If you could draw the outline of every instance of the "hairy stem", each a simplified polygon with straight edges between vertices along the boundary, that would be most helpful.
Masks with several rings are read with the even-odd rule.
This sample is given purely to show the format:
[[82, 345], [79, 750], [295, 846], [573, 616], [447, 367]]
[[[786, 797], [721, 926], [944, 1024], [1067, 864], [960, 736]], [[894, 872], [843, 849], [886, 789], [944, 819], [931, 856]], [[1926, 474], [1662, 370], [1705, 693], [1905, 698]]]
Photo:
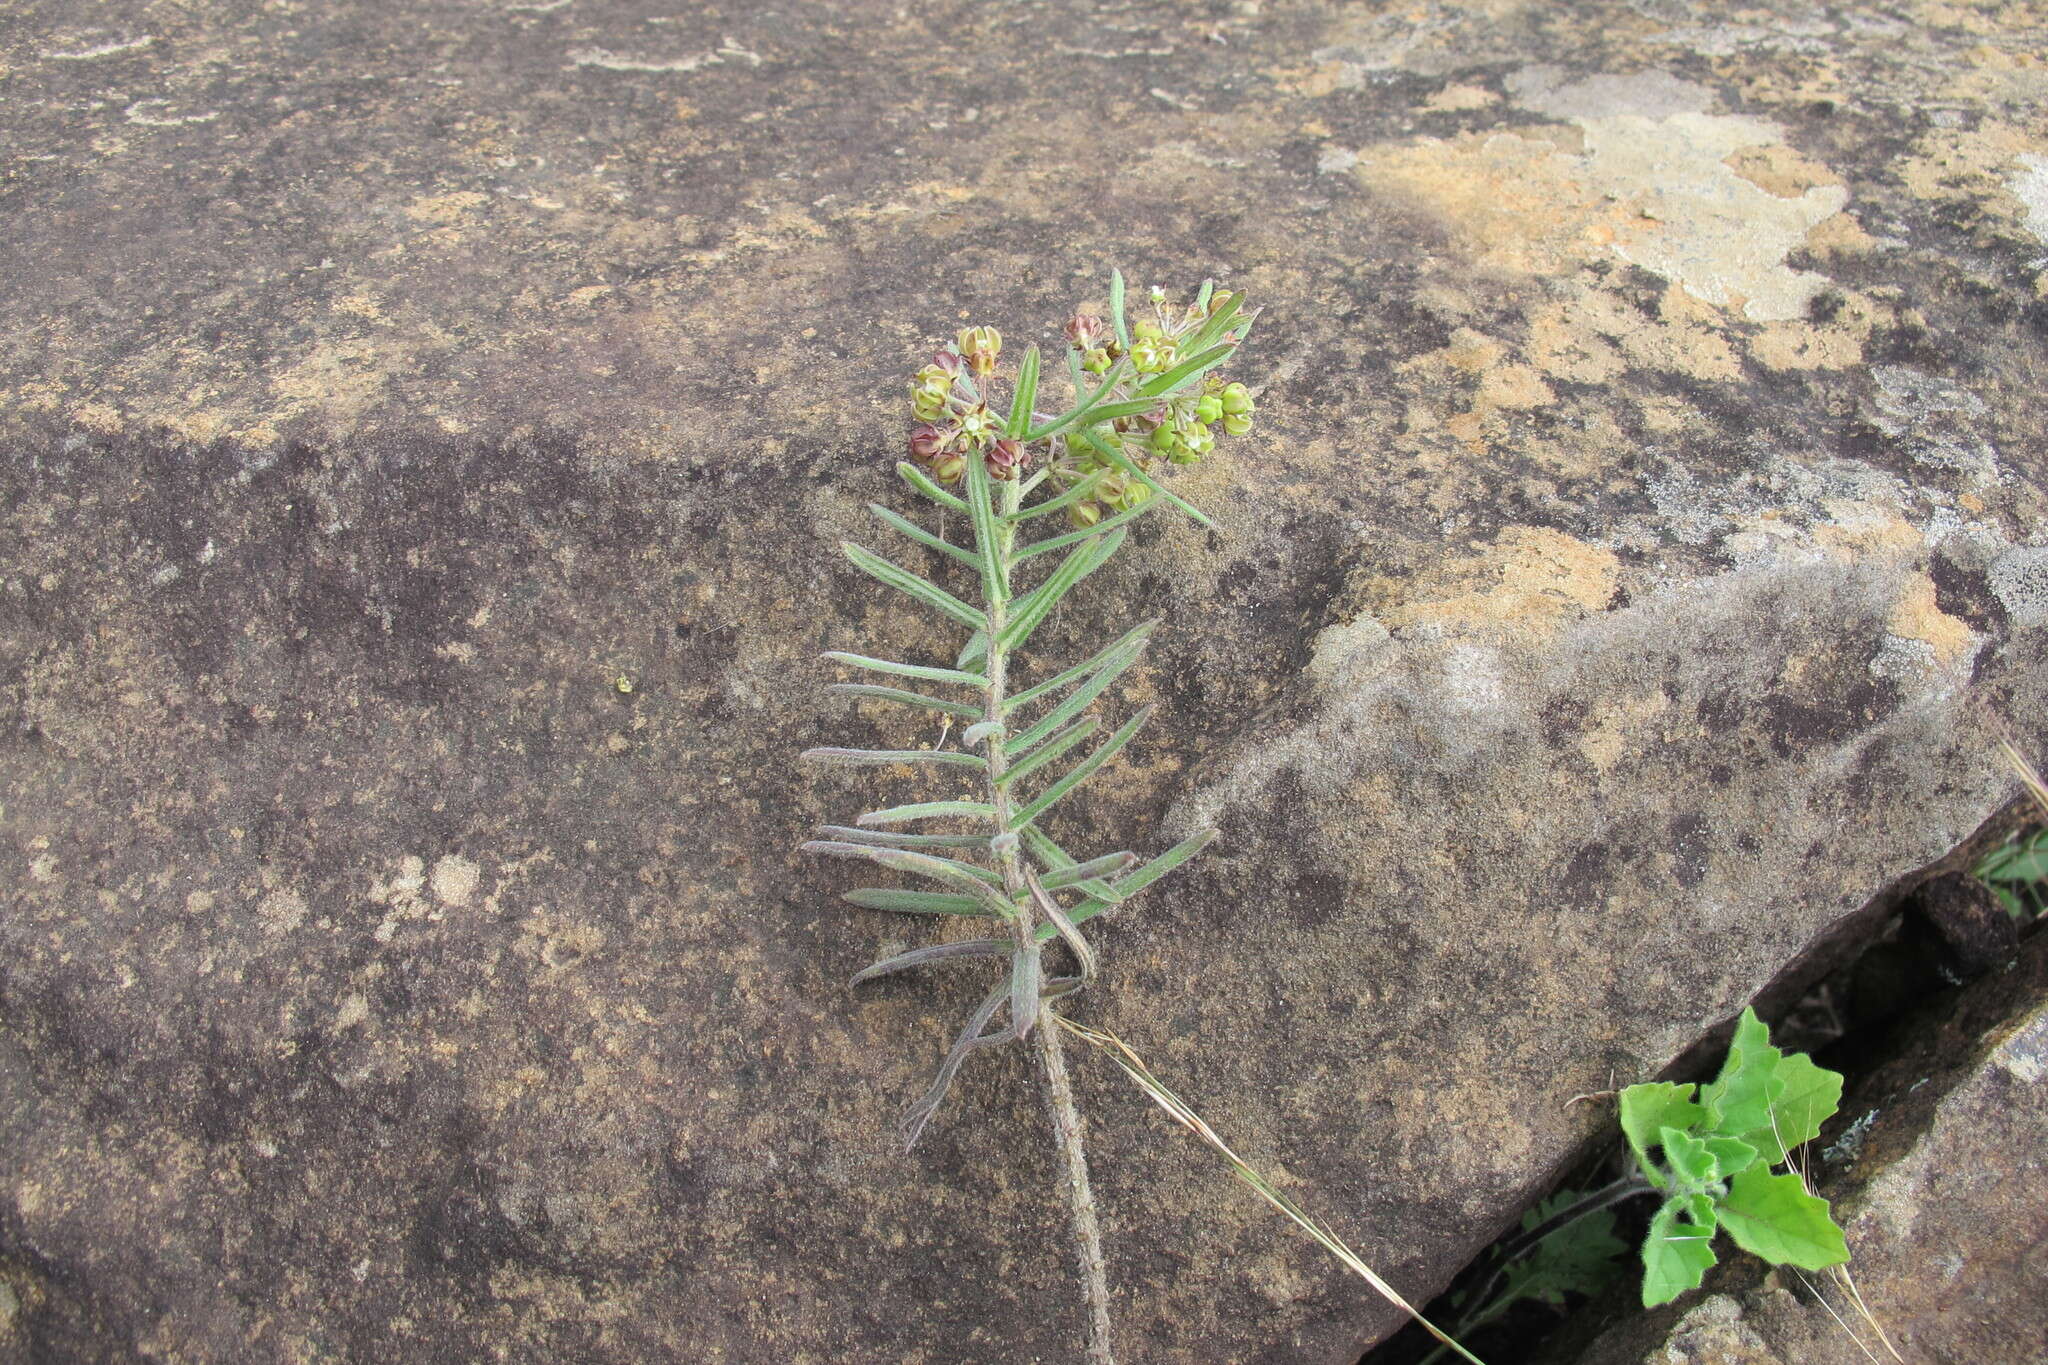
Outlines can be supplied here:
[[[1039, 1000], [1035, 1018], [1011, 1021], [1015, 1029], [1033, 1028], [1070, 1208], [1075, 1250], [1087, 1296], [1090, 1318], [1088, 1359], [1094, 1365], [1113, 1365], [1108, 1287], [1098, 1219], [1085, 1157], [1082, 1118], [1065, 1068], [1057, 1024], [1046, 1017], [1052, 1008]], [[996, 860], [1009, 899], [1017, 910], [1010, 923], [1018, 952], [1038, 953], [1032, 891], [1026, 882], [1009, 791], [1000, 783], [1008, 767], [1005, 731], [996, 728], [985, 742], [987, 783], [996, 834], [1005, 837], [997, 846]], [[987, 646], [984, 720], [1002, 722], [1006, 696], [1008, 652], [999, 641], [1007, 618], [1007, 603], [992, 597], [984, 606]], [[1015, 524], [998, 520], [993, 551], [1000, 558], [1007, 578], [1012, 562]], [[1001, 515], [1014, 514], [1022, 498], [1017, 482], [1013, 479], [1001, 484]]]

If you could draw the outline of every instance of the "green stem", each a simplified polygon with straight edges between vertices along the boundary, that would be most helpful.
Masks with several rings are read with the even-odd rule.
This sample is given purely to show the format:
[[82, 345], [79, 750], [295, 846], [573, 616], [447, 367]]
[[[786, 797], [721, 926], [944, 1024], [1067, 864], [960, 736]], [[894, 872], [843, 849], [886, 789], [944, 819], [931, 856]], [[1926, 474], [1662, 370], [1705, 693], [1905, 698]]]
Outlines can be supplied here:
[[[1069, 1202], [1075, 1251], [1087, 1294], [1090, 1322], [1087, 1356], [1092, 1365], [1114, 1365], [1105, 1259], [1084, 1150], [1082, 1117], [1071, 1088], [1061, 1047], [1059, 1026], [1045, 1017], [1054, 1007], [1040, 1001], [1037, 1019], [1012, 1021], [1014, 1028], [1031, 1028], [1046, 1084], [1046, 1094]], [[992, 845], [1008, 899], [1016, 909], [1010, 923], [1017, 953], [1040, 953], [1032, 894], [1027, 884], [1010, 793], [1002, 779], [1008, 767], [1004, 731], [996, 727], [985, 740], [986, 777], [995, 835]], [[985, 593], [984, 627], [987, 646], [984, 720], [1001, 724], [1006, 707], [1008, 649], [1001, 643], [1009, 605], [1000, 593]], [[1023, 496], [1017, 480], [1002, 481], [1000, 516], [976, 520], [977, 549], [1001, 565], [1001, 581], [1008, 582], [1015, 564], [1016, 525], [1011, 521]], [[993, 535], [993, 545], [981, 537]]]

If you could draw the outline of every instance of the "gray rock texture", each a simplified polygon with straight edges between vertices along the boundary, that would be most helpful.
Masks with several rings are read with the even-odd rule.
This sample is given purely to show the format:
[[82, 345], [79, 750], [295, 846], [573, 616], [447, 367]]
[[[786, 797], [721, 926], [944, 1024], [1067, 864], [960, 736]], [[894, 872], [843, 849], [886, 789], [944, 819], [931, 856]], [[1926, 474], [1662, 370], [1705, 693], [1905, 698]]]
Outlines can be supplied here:
[[[966, 318], [1046, 340], [1111, 267], [1178, 287], [1214, 273], [1267, 309], [1236, 372], [1263, 388], [1258, 432], [1181, 480], [1218, 530], [1154, 519], [1041, 641], [1056, 661], [1161, 608], [1178, 616], [1117, 699], [1161, 705], [1153, 728], [1065, 819], [1148, 846], [1213, 821], [1218, 850], [1099, 933], [1107, 977], [1078, 1012], [1120, 1034], [1412, 1297], [1436, 1289], [1609, 1119], [1573, 1096], [1647, 1078], [1800, 961], [1873, 894], [1949, 850], [2011, 794], [1994, 739], [2045, 748], [2047, 224], [2046, 17], [2033, 5], [1341, 4], [1316, 1], [707, 5], [558, 0], [296, 5], [28, 0], [0, 19], [0, 1016], [0, 1341], [33, 1360], [1021, 1362], [1073, 1359], [1080, 1326], [1041, 1111], [1022, 1052], [977, 1062], [915, 1158], [887, 1142], [979, 988], [958, 973], [846, 991], [853, 968], [934, 931], [837, 904], [850, 875], [788, 853], [812, 823], [856, 809], [856, 784], [795, 769], [806, 743], [930, 741], [900, 718], [823, 701], [819, 650], [862, 646], [938, 659], [957, 645], [859, 583], [832, 550], [893, 487], [907, 370]], [[1238, 1190], [1102, 1066], [1082, 1065], [1127, 1360], [1338, 1362], [1397, 1323], [1387, 1309]]]
[[2039, 1290], [2048, 1269], [2048, 1195], [2043, 1195], [2043, 1152], [2048, 1150], [2048, 939], [2038, 935], [2003, 970], [1969, 988], [1938, 1017], [1916, 1017], [1911, 1045], [1851, 1094], [1812, 1173], [1850, 1241], [1853, 1292], [1835, 1277], [1766, 1269], [1744, 1257], [1717, 1273], [1710, 1293], [1651, 1315], [1637, 1315], [1568, 1357], [1576, 1365], [1836, 1365], [1890, 1359], [1885, 1342], [1909, 1365], [1963, 1365], [2048, 1359], [2048, 1317]]

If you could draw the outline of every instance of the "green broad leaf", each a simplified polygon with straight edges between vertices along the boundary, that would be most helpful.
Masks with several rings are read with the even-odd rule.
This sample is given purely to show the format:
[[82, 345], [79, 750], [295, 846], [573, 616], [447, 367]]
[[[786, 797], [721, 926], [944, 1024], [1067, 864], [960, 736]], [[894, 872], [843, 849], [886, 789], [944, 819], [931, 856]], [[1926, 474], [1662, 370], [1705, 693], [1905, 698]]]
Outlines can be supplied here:
[[1676, 1201], [1681, 1207], [1686, 1218], [1698, 1228], [1709, 1233], [1715, 1231], [1717, 1226], [1715, 1201], [1711, 1193], [1697, 1192], [1688, 1195], [1680, 1196]]
[[1040, 882], [1046, 890], [1064, 889], [1097, 878], [1126, 872], [1138, 863], [1135, 855], [1127, 850], [1098, 857], [1062, 870], [1049, 873]]
[[820, 656], [825, 659], [857, 668], [928, 681], [947, 683], [984, 690], [988, 687], [988, 680], [980, 675], [963, 671], [894, 662], [840, 651], [829, 651]]
[[830, 841], [889, 846], [915, 850], [919, 849], [946, 848], [986, 850], [989, 842], [987, 836], [915, 834], [896, 830], [863, 829], [821, 824], [815, 832]]
[[1005, 788], [1067, 752], [1094, 732], [1098, 722], [1090, 716], [1054, 736], [1020, 760], [997, 780], [996, 785]]
[[1074, 547], [1043, 585], [1017, 604], [1016, 613], [1004, 628], [1000, 637], [1002, 646], [1010, 651], [1019, 649], [1062, 597], [1080, 581], [1108, 560], [1123, 543], [1128, 532], [1118, 529]]
[[1028, 443], [1044, 439], [1069, 429], [1079, 423], [1095, 421], [1092, 414], [1098, 410], [1115, 387], [1123, 379], [1128, 357], [1122, 357], [1106, 372], [1098, 386], [1081, 399], [1074, 409], [1044, 425], [1028, 430], [1022, 439]]
[[969, 895], [884, 888], [861, 888], [843, 893], [841, 899], [863, 908], [891, 912], [992, 917], [993, 911], [979, 898]]
[[1806, 1270], [1818, 1270], [1850, 1259], [1842, 1230], [1833, 1222], [1827, 1201], [1807, 1193], [1799, 1177], [1789, 1174], [1772, 1174], [1762, 1167], [1753, 1167], [1732, 1179], [1727, 1194], [1717, 1203], [1720, 1225], [1740, 1247], [1774, 1264], [1790, 1264]]
[[1139, 625], [1085, 661], [1010, 697], [1003, 708], [1006, 715], [1076, 681], [1088, 677], [1110, 661], [1130, 651], [1135, 658], [1134, 650], [1145, 642], [1160, 623], [1160, 618], [1154, 618]]
[[1080, 438], [1104, 459], [1128, 477], [1134, 478], [1152, 490], [1155, 497], [1163, 497], [1200, 525], [1213, 528], [1213, 522], [1198, 509], [1172, 492], [1133, 463], [1122, 452], [1117, 441], [1104, 442], [1096, 439], [1091, 433], [1084, 431], [1079, 434]]
[[1143, 384], [1137, 391], [1140, 398], [1159, 397], [1172, 393], [1181, 385], [1228, 359], [1237, 347], [1235, 342], [1213, 346], [1182, 361]]
[[1125, 282], [1120, 270], [1113, 269], [1109, 292], [1109, 305], [1113, 329], [1119, 343], [1127, 350], [1131, 343], [1125, 315]]
[[902, 805], [866, 813], [858, 818], [857, 824], [867, 827], [905, 823], [918, 820], [940, 818], [989, 818], [993, 816], [993, 807], [984, 802], [949, 800]]
[[1713, 1182], [1717, 1177], [1716, 1161], [1704, 1142], [1684, 1130], [1667, 1126], [1659, 1129], [1659, 1144], [1663, 1149], [1666, 1166], [1679, 1187], [1697, 1188]]
[[843, 541], [840, 547], [853, 564], [879, 581], [970, 627], [978, 627], [985, 621], [982, 613], [920, 577], [850, 541]]
[[1038, 388], [1041, 359], [1039, 350], [1035, 344], [1027, 349], [1021, 362], [1012, 406], [1006, 422], [1005, 435], [1020, 439], [1029, 431], [1030, 419]]
[[1718, 1260], [1711, 1246], [1712, 1231], [1678, 1219], [1679, 1206], [1675, 1201], [1665, 1204], [1653, 1218], [1642, 1248], [1645, 1274], [1641, 1291], [1644, 1308], [1657, 1307], [1700, 1285], [1705, 1273]]
[[940, 961], [969, 957], [1001, 956], [1011, 949], [1011, 941], [1007, 939], [984, 938], [968, 940], [958, 940], [917, 948], [879, 961], [855, 974], [848, 984], [856, 986], [878, 977]]
[[[1615, 1234], [1616, 1217], [1611, 1209], [1600, 1209], [1560, 1226], [1505, 1269], [1506, 1295], [1510, 1301], [1526, 1298], [1561, 1307], [1568, 1292], [1589, 1296], [1600, 1292], [1620, 1274], [1629, 1245]], [[1523, 1231], [1532, 1231], [1579, 1199], [1578, 1192], [1565, 1191], [1539, 1204], [1523, 1216]]]
[[1106, 469], [1098, 469], [1061, 494], [1031, 505], [1007, 518], [1010, 522], [1020, 523], [1059, 510], [1091, 496], [1096, 488], [1112, 472]]
[[1620, 1092], [1618, 1108], [1619, 1121], [1642, 1173], [1659, 1189], [1668, 1184], [1657, 1164], [1650, 1159], [1649, 1151], [1658, 1145], [1660, 1129], [1692, 1130], [1705, 1120], [1704, 1110], [1693, 1101], [1695, 1085], [1654, 1082], [1629, 1086]]
[[1702, 1087], [1700, 1098], [1710, 1130], [1736, 1137], [1766, 1126], [1771, 1122], [1771, 1103], [1785, 1084], [1776, 1076], [1782, 1053], [1768, 1042], [1768, 1029], [1749, 1006], [1744, 1008], [1718, 1078]]
[[1071, 545], [1130, 522], [1162, 505], [1160, 500], [1154, 498], [1141, 503], [1085, 530], [1078, 530], [1033, 543], [1015, 556], [1020, 561]]
[[969, 565], [976, 565], [978, 562], [974, 553], [924, 529], [877, 503], [869, 503], [869, 511], [886, 525], [913, 540]]
[[1149, 719], [1155, 708], [1148, 705], [1139, 711], [1102, 745], [1049, 786], [1042, 793], [1013, 814], [1011, 821], [1013, 827], [1020, 828], [1029, 824], [1089, 778], [1128, 743]]
[[1743, 1135], [1743, 1140], [1757, 1149], [1768, 1167], [1782, 1164], [1791, 1150], [1817, 1137], [1824, 1122], [1836, 1112], [1842, 1095], [1843, 1076], [1819, 1066], [1803, 1053], [1784, 1054], [1778, 1065], [1776, 1075], [1785, 1084], [1770, 1104], [1772, 1124]]
[[827, 747], [804, 750], [799, 756], [800, 760], [839, 766], [876, 766], [923, 763], [986, 769], [986, 761], [979, 756], [959, 751], [945, 750], [873, 750]]
[[1009, 598], [1008, 578], [991, 498], [991, 481], [984, 459], [972, 454], [967, 461], [968, 504], [975, 534], [976, 558], [980, 571], [985, 601], [993, 604], [1005, 601]]
[[1757, 1146], [1745, 1140], [1722, 1136], [1711, 1136], [1704, 1139], [1704, 1148], [1712, 1157], [1715, 1170], [1715, 1179], [1725, 1180], [1754, 1165], [1759, 1155]]
[[[1026, 827], [1020, 832], [1024, 845], [1045, 870], [1047, 878], [1061, 876], [1082, 865], [1056, 842], [1036, 827]], [[1119, 902], [1123, 897], [1101, 879], [1091, 879], [1077, 884], [1080, 890], [1106, 905]]]
[[896, 465], [896, 471], [912, 488], [941, 505], [954, 510], [965, 511], [967, 506], [962, 499], [940, 487], [922, 470], [914, 464], [904, 460]]
[[829, 694], [888, 701], [935, 711], [961, 718], [971, 718], [981, 715], [981, 708], [972, 705], [947, 701], [902, 689], [865, 684], [842, 684], [829, 684], [824, 690]]

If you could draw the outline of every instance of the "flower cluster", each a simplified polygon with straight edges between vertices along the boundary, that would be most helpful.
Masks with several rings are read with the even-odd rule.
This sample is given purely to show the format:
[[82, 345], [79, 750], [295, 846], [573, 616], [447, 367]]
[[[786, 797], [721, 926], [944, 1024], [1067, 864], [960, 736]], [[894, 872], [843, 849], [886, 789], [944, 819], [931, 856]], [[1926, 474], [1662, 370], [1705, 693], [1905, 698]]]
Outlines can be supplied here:
[[[1120, 410], [1097, 423], [1083, 420], [1045, 442], [1049, 466], [1030, 483], [1048, 477], [1061, 493], [1087, 482], [1087, 495], [1067, 504], [1067, 519], [1078, 529], [1094, 526], [1113, 513], [1133, 512], [1154, 496], [1153, 474], [1163, 465], [1196, 464], [1214, 448], [1218, 425], [1226, 435], [1244, 435], [1251, 427], [1255, 401], [1242, 383], [1225, 383], [1198, 360], [1184, 367], [1200, 350], [1235, 343], [1250, 319], [1238, 313], [1242, 300], [1220, 290], [1173, 316], [1165, 306], [1164, 290], [1154, 289], [1151, 316], [1132, 320], [1126, 334], [1120, 310], [1114, 327], [1096, 314], [1078, 313], [1064, 325], [1074, 364], [1083, 373], [1104, 380], [1091, 402]], [[990, 392], [1003, 342], [994, 326], [973, 326], [960, 330], [953, 345], [937, 351], [912, 379], [911, 406], [918, 423], [908, 438], [909, 456], [937, 483], [951, 485], [963, 479], [970, 459], [983, 459], [992, 478], [1014, 481], [1027, 461], [1026, 444], [1003, 434], [1005, 424], [990, 407]], [[1157, 379], [1179, 366], [1189, 377], [1162, 391]], [[1150, 397], [1157, 399], [1148, 410], [1133, 411]]]

